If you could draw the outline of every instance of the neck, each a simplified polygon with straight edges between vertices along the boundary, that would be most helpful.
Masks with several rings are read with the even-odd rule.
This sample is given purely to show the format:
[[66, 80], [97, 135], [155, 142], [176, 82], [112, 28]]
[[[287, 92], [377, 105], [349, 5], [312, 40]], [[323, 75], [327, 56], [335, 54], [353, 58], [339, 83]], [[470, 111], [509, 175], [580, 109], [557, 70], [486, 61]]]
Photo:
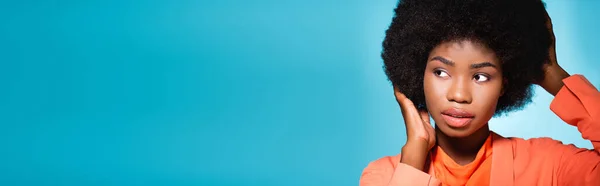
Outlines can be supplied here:
[[464, 137], [452, 137], [448, 136], [436, 127], [435, 131], [437, 144], [442, 148], [444, 152], [458, 164], [461, 165], [465, 165], [472, 162], [490, 134], [489, 126], [486, 124], [472, 134], [468, 136]]

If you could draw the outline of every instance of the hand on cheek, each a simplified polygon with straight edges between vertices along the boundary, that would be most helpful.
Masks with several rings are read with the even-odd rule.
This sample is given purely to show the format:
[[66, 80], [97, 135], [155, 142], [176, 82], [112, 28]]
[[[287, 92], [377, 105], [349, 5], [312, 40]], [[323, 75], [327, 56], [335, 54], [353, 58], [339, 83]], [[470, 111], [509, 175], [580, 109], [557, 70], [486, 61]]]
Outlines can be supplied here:
[[401, 163], [404, 163], [414, 167], [419, 170], [423, 170], [426, 158], [429, 151], [435, 144], [435, 133], [433, 128], [430, 123], [428, 111], [418, 111], [413, 102], [409, 99], [394, 86], [394, 94], [399, 105], [403, 116], [407, 135], [407, 141], [405, 145], [402, 149]]

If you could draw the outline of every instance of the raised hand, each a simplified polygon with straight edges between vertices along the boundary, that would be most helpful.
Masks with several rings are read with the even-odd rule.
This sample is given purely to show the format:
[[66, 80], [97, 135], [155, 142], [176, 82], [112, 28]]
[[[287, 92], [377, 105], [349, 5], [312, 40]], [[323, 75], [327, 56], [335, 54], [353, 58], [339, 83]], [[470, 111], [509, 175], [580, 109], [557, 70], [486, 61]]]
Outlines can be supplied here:
[[430, 123], [429, 115], [427, 111], [418, 111], [413, 102], [400, 92], [396, 86], [394, 86], [394, 93], [397, 101], [400, 106], [406, 129], [407, 137], [407, 141], [402, 149], [401, 162], [412, 166], [422, 171], [429, 151], [436, 143], [435, 133], [433, 128]]
[[553, 25], [550, 17], [549, 16], [548, 12], [545, 12], [547, 20], [546, 19], [546, 24], [551, 37], [551, 45], [549, 49], [549, 54], [548, 58], [549, 62], [543, 66], [544, 74], [544, 79], [540, 82], [535, 82], [542, 87], [552, 95], [556, 95], [560, 89], [564, 84], [561, 80], [569, 76], [570, 76], [557, 62], [555, 47], [555, 36], [553, 32]]

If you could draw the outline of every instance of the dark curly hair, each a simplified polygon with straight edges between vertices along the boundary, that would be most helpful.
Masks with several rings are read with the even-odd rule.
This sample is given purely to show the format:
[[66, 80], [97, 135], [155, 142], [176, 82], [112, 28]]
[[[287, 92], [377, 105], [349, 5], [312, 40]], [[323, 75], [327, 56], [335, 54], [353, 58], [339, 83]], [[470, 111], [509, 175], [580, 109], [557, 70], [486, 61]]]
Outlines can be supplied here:
[[419, 109], [426, 109], [423, 85], [424, 73], [428, 56], [431, 50], [443, 42], [468, 40], [482, 44], [492, 50], [500, 60], [505, 80], [504, 93], [498, 100], [495, 115], [500, 115], [507, 112], [520, 109], [530, 102], [533, 93], [532, 86], [533, 82], [542, 80], [544, 75], [542, 68], [544, 63], [548, 62], [548, 52], [551, 42], [550, 33], [546, 26], [546, 19], [545, 4], [540, 0], [401, 0], [395, 10], [395, 15], [387, 31], [383, 45], [382, 57], [384, 62], [384, 68], [388, 79], [402, 91], [415, 105]]

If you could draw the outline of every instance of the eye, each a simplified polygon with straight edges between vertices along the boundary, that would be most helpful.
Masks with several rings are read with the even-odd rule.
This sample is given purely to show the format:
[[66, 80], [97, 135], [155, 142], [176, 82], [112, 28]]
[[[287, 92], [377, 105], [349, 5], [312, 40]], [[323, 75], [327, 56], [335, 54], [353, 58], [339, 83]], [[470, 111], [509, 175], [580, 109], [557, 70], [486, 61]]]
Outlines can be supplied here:
[[481, 74], [476, 74], [473, 78], [478, 82], [485, 82], [489, 80], [489, 77], [487, 75]]
[[434, 74], [439, 77], [447, 77], [449, 76], [448, 73], [442, 70], [438, 69], [436, 69], [435, 71], [434, 69]]

